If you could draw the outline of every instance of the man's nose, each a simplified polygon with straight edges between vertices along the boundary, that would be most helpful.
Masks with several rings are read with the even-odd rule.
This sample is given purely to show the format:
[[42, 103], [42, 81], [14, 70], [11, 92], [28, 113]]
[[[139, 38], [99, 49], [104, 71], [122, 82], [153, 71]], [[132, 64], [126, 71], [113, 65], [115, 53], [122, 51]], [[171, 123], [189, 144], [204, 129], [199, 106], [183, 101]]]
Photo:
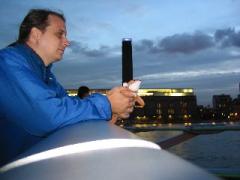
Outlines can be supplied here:
[[64, 40], [64, 46], [66, 47], [70, 45], [70, 41], [66, 38]]

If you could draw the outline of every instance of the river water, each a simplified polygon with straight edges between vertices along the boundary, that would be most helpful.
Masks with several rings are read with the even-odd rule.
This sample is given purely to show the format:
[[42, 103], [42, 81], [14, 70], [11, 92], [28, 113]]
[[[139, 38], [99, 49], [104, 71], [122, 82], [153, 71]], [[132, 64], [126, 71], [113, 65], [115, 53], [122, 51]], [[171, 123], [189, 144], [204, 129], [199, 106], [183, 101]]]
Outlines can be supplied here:
[[[233, 169], [240, 173], [240, 131], [226, 131], [221, 133], [206, 135], [200, 135], [193, 138], [170, 148], [166, 150], [177, 155], [195, 164], [206, 169], [222, 169], [229, 170]], [[182, 133], [183, 132], [177, 131], [153, 131], [149, 132], [141, 132], [136, 134], [142, 138], [148, 140], [155, 142], [159, 142]]]

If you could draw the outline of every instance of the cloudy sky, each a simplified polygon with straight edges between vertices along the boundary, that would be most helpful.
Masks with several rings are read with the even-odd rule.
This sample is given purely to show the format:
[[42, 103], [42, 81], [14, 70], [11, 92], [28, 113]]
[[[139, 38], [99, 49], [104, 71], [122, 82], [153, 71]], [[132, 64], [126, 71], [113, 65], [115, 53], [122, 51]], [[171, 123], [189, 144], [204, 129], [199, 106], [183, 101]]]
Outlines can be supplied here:
[[69, 0], [65, 1], [55, 0], [43, 0], [39, 1], [27, 0], [0, 0], [1, 4], [0, 9], [0, 48], [3, 48], [17, 38], [19, 25], [26, 14], [32, 8], [49, 8], [55, 10], [59, 10], [64, 13], [67, 20], [68, 37], [71, 42], [71, 46], [66, 51], [62, 61], [54, 65], [54, 71], [59, 80], [65, 88], [76, 88], [82, 85], [86, 85], [92, 88], [111, 88], [121, 83], [121, 42], [123, 38], [132, 38], [133, 50], [134, 78], [143, 80], [142, 88], [185, 88], [189, 87], [193, 88], [197, 97], [198, 104], [211, 105], [212, 94], [230, 94], [234, 99], [239, 92], [240, 70], [240, 1], [236, 0], [147, 0], [123, 0], [119, 1], [109, 0]]

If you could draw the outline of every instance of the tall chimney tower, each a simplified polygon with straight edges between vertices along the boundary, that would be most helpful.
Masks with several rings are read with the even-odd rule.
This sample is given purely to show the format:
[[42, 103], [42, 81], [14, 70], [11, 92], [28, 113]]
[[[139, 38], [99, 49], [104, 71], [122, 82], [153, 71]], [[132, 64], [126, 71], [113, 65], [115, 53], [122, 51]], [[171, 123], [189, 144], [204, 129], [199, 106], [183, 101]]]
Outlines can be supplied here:
[[132, 45], [131, 41], [133, 41], [129, 38], [124, 38], [122, 41], [122, 82], [127, 82], [133, 79], [133, 71], [132, 54]]

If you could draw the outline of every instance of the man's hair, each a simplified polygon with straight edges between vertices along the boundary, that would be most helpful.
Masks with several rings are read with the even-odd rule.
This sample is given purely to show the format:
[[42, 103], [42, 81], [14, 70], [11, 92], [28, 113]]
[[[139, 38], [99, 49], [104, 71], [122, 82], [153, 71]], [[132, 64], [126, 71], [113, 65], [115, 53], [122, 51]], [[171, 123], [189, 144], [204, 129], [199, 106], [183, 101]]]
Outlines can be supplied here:
[[58, 17], [62, 19], [65, 23], [65, 18], [63, 14], [51, 10], [45, 9], [31, 9], [25, 17], [20, 26], [18, 39], [17, 42], [19, 43], [23, 43], [27, 41], [32, 28], [35, 27], [44, 32], [44, 31], [49, 24], [48, 19], [49, 15], [53, 15]]

